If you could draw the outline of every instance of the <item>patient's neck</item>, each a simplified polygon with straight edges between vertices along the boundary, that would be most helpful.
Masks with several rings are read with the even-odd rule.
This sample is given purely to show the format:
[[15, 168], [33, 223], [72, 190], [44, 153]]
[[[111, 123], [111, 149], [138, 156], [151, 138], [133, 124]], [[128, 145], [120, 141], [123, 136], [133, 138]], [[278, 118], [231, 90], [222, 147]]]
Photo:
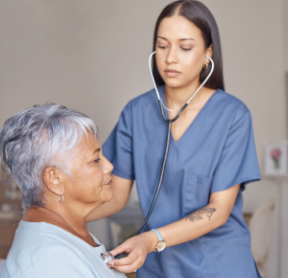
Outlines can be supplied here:
[[86, 213], [84, 214], [75, 211], [75, 209], [70, 209], [70, 206], [63, 203], [57, 203], [51, 204], [47, 203], [44, 207], [37, 207], [28, 209], [25, 213], [23, 217], [23, 221], [34, 222], [46, 222], [52, 224], [61, 228], [80, 238], [85, 241], [92, 246], [96, 247], [97, 245], [90, 234], [87, 227], [86, 220]]

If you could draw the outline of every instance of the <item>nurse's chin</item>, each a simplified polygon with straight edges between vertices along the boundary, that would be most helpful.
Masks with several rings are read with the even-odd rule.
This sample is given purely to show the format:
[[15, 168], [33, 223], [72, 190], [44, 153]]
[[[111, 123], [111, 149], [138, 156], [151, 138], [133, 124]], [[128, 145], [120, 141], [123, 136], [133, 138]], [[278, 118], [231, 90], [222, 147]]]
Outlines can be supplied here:
[[182, 87], [185, 83], [186, 82], [182, 82], [184, 81], [180, 79], [182, 79], [180, 75], [179, 75], [175, 77], [167, 77], [165, 74], [162, 78], [164, 82], [167, 86], [174, 87]]
[[180, 82], [176, 80], [164, 80], [166, 86], [171, 88], [176, 89], [184, 88], [184, 87], [188, 85], [184, 84], [182, 83], [184, 82]]

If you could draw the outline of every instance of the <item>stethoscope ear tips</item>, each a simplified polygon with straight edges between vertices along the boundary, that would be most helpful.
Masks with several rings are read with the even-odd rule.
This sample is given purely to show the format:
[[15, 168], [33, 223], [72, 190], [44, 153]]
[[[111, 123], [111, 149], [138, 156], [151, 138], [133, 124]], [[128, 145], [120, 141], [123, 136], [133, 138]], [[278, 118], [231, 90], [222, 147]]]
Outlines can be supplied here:
[[[207, 57], [213, 65], [215, 64], [214, 63], [211, 57], [210, 57], [206, 55], [206, 59]], [[212, 67], [214, 68], [214, 66]]]

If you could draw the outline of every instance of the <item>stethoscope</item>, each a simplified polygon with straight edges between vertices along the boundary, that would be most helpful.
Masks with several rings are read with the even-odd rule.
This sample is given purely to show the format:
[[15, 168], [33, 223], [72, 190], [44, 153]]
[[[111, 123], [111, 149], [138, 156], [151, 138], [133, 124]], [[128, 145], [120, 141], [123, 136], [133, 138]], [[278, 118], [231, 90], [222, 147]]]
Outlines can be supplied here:
[[176, 116], [172, 119], [167, 118], [164, 112], [164, 108], [168, 110], [170, 110], [164, 106], [164, 105], [159, 93], [154, 77], [151, 66], [151, 62], [153, 55], [157, 52], [155, 51], [150, 55], [149, 60], [149, 69], [157, 97], [163, 119], [168, 123], [167, 135], [165, 151], [162, 164], [160, 175], [157, 187], [148, 212], [139, 229], [138, 230], [134, 235], [138, 235], [144, 227], [148, 221], [152, 213], [156, 203], [162, 184], [167, 159], [169, 150], [171, 134], [171, 127], [172, 123], [176, 121], [181, 115], [184, 110], [200, 90], [205, 84], [208, 80], [212, 74], [214, 69], [214, 63], [213, 59], [208, 56], [206, 56], [211, 62], [211, 69], [208, 75], [202, 83], [191, 97], [180, 109]]
[[[176, 121], [181, 115], [184, 110], [200, 90], [206, 83], [212, 74], [214, 69], [214, 63], [213, 59], [208, 56], [205, 57], [211, 61], [211, 69], [209, 73], [205, 79], [195, 92], [190, 98], [180, 109], [176, 116], [172, 119], [167, 118], [164, 112], [164, 108], [171, 111], [171, 110], [165, 107], [159, 93], [154, 77], [152, 70], [151, 63], [152, 58], [156, 51], [153, 51], [149, 57], [149, 69], [150, 73], [153, 83], [160, 108], [162, 117], [168, 124], [166, 144], [161, 170], [156, 191], [155, 192], [150, 206], [147, 214], [140, 227], [134, 235], [138, 235], [147, 223], [153, 211], [160, 191], [162, 184], [168, 155], [170, 143], [171, 133], [171, 127], [172, 123]], [[105, 263], [109, 265], [109, 261], [114, 259], [113, 255], [109, 252], [108, 252], [102, 256]], [[121, 256], [120, 254], [116, 257]]]

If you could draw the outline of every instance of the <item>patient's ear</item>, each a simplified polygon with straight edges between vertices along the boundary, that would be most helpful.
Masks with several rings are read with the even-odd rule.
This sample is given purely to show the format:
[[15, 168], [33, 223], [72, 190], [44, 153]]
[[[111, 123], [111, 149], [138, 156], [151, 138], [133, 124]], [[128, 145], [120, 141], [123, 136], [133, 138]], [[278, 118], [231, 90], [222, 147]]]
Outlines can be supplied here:
[[64, 183], [65, 177], [64, 173], [60, 170], [55, 168], [56, 167], [47, 167], [44, 171], [43, 175], [43, 179], [44, 183], [47, 188], [47, 189], [51, 191], [57, 195], [64, 194]]

